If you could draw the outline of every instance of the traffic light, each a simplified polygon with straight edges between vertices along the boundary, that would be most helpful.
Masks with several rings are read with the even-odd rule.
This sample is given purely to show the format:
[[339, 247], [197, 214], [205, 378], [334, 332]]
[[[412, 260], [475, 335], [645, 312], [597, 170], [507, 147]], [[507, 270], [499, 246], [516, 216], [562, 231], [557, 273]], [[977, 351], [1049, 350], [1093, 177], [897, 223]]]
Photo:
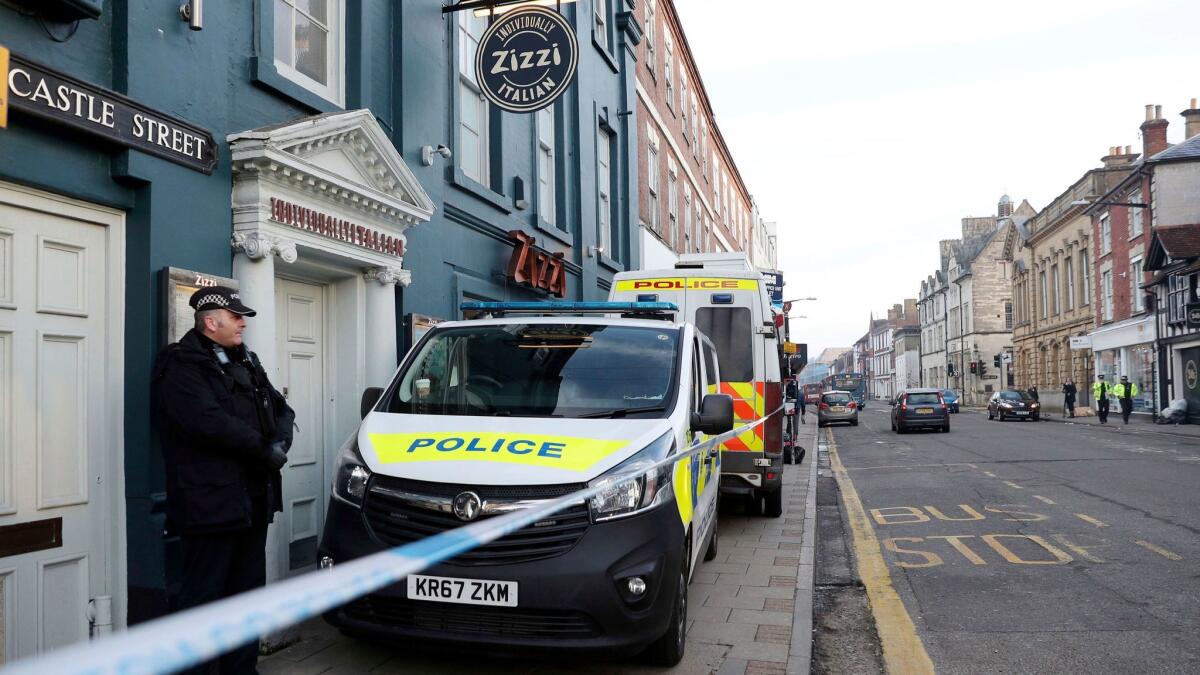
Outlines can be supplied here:
[[970, 373], [975, 374], [977, 373], [977, 366], [978, 366], [977, 362], [973, 361], [971, 361], [969, 365], [969, 369]]
[[995, 367], [998, 368], [1001, 366], [1001, 362], [1002, 358], [1001, 354], [995, 354], [993, 361]]
[[982, 360], [978, 364], [978, 374], [981, 378], [987, 372], [986, 365]]

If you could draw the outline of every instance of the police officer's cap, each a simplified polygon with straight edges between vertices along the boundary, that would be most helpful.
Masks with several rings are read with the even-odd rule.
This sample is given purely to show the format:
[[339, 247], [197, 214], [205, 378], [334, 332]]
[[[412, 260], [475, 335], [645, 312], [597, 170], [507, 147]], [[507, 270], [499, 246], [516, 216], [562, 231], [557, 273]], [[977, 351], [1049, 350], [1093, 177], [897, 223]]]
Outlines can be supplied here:
[[231, 288], [221, 286], [199, 288], [189, 299], [189, 305], [198, 312], [216, 309], [225, 309], [236, 314], [252, 317], [256, 315], [256, 311], [242, 304], [239, 293]]

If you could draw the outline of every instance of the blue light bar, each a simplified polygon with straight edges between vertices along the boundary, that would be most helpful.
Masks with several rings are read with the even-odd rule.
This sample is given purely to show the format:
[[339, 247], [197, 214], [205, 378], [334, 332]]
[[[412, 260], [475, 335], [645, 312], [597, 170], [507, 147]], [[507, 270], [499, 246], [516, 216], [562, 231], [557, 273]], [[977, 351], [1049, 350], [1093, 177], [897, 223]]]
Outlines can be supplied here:
[[462, 302], [459, 309], [464, 312], [478, 312], [496, 315], [510, 313], [561, 314], [573, 313], [604, 314], [659, 314], [679, 311], [676, 304], [668, 302], [617, 302], [595, 301], [588, 302], [553, 301], [549, 302]]

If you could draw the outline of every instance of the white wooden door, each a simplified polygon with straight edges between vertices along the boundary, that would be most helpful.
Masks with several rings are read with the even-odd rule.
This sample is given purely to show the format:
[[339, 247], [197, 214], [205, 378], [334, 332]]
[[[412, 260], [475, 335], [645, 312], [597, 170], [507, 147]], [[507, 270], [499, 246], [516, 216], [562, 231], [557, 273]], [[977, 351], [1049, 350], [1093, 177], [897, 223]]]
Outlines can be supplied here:
[[309, 569], [316, 563], [317, 543], [323, 526], [325, 490], [328, 480], [325, 469], [325, 406], [327, 386], [325, 380], [325, 289], [321, 286], [277, 278], [276, 283], [277, 341], [277, 362], [276, 385], [286, 396], [296, 415], [294, 438], [283, 473], [283, 511], [281, 523], [287, 543], [285, 569], [295, 573]]
[[[89, 599], [109, 593], [107, 535], [116, 524], [104, 494], [111, 477], [105, 474], [112, 421], [104, 414], [106, 397], [123, 395], [107, 381], [105, 326], [109, 309], [106, 228], [51, 213], [0, 203], [0, 527], [21, 526], [46, 548], [0, 555], [0, 664], [84, 639], [89, 636]], [[21, 528], [0, 529], [0, 537], [12, 544]], [[47, 528], [61, 527], [61, 538], [46, 540]]]

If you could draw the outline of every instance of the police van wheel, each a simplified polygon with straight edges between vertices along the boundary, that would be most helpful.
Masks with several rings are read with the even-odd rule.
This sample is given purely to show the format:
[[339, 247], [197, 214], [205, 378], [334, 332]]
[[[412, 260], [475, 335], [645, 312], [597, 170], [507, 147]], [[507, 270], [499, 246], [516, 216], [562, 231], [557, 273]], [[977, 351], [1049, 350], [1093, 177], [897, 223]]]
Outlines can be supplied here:
[[674, 600], [674, 606], [666, 632], [650, 645], [646, 652], [648, 659], [652, 664], [668, 667], [677, 665], [683, 658], [686, 645], [687, 611], [687, 559], [685, 558], [681, 563]]
[[782, 501], [783, 493], [782, 486], [781, 486], [773, 492], [767, 494], [765, 498], [765, 516], [773, 518], [779, 517], [783, 511], [783, 505]]
[[704, 554], [703, 559], [705, 562], [712, 561], [717, 555], [719, 547], [719, 519], [714, 516], [714, 520], [708, 545]]

